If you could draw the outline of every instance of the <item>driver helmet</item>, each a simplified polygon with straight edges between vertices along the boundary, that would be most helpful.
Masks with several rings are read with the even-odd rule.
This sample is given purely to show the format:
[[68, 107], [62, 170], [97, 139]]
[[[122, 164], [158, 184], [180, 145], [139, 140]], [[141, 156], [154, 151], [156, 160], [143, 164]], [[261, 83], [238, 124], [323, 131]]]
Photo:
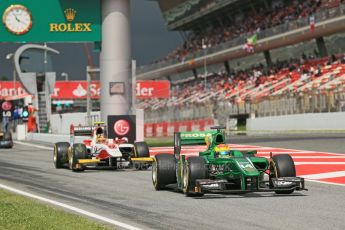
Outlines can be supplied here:
[[230, 147], [228, 145], [222, 144], [220, 144], [215, 147], [215, 152], [219, 154], [221, 156], [229, 156], [230, 154]]

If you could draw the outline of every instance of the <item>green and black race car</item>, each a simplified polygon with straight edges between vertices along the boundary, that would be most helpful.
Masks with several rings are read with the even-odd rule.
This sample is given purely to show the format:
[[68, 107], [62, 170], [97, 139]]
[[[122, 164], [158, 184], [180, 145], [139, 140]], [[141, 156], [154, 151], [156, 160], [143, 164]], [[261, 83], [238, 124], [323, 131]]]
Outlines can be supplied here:
[[[183, 191], [188, 196], [201, 196], [207, 193], [235, 193], [258, 192], [267, 192], [271, 191], [280, 194], [288, 194], [292, 193], [296, 190], [306, 190], [303, 178], [297, 177], [294, 162], [289, 154], [271, 155], [269, 159], [257, 156], [257, 151], [242, 152], [237, 150], [231, 150], [225, 143], [225, 137], [221, 130], [225, 127], [213, 127], [211, 132], [189, 132], [175, 133], [174, 138], [174, 154], [157, 154], [152, 165], [152, 178], [153, 184], [156, 190], [162, 190], [174, 184], [178, 189]], [[181, 154], [181, 148], [185, 145], [197, 145], [200, 144], [207, 144], [207, 150], [200, 152], [198, 156], [187, 157]]]

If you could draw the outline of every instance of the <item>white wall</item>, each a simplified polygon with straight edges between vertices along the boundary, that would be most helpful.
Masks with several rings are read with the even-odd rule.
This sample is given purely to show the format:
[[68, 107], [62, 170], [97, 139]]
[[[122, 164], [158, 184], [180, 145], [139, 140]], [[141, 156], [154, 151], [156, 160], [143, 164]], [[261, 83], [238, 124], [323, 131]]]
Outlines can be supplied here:
[[144, 124], [145, 126], [144, 119], [144, 110], [142, 109], [136, 109], [136, 141], [144, 141]]
[[345, 112], [338, 112], [336, 113], [324, 113], [304, 114], [288, 115], [271, 117], [267, 117], [251, 119], [247, 119], [247, 131], [274, 131], [309, 130], [345, 130]]
[[[79, 125], [86, 125], [87, 121], [86, 120], [86, 113], [67, 113], [65, 114], [61, 114], [61, 117], [59, 114], [55, 114], [51, 116], [51, 126], [52, 134], [68, 134], [69, 136], [70, 130], [70, 125], [73, 124], [76, 126]], [[144, 111], [140, 109], [136, 109], [136, 133], [137, 135], [136, 140], [139, 141], [143, 141], [144, 139]], [[97, 112], [92, 112], [91, 115], [97, 120], [92, 120], [95, 121], [100, 121], [100, 113], [99, 111]]]
[[[69, 134], [70, 130], [70, 125], [73, 124], [76, 126], [79, 125], [86, 125], [86, 113], [64, 113], [66, 114], [61, 114], [61, 116], [58, 114], [53, 114], [51, 117], [51, 129], [53, 134]], [[97, 112], [92, 112], [91, 115], [94, 116], [98, 116], [100, 120], [100, 113], [99, 111]]]
[[[70, 135], [64, 134], [66, 135], [59, 134], [55, 134], [37, 133], [27, 133], [25, 141], [42, 142], [48, 143], [65, 142], [70, 142]], [[89, 137], [75, 137], [75, 143], [81, 143], [83, 140], [88, 139], [89, 139]]]

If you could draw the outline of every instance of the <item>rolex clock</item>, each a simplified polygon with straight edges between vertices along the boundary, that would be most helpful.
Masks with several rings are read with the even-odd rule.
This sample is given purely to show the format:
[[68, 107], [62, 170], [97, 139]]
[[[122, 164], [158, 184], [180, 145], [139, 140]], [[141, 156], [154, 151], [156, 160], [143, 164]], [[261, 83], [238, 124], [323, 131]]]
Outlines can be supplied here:
[[6, 28], [9, 32], [14, 34], [17, 35], [21, 35], [26, 33], [31, 29], [32, 25], [32, 17], [30, 12], [25, 6], [21, 5], [12, 5], [7, 8], [3, 14], [3, 23]]

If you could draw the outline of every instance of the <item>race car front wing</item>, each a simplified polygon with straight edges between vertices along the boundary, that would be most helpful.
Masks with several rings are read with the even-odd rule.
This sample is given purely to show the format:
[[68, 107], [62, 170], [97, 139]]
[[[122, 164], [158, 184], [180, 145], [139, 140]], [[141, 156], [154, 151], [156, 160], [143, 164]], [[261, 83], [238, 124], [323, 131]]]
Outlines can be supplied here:
[[281, 178], [275, 178], [271, 179], [270, 185], [264, 186], [260, 186], [243, 189], [227, 189], [228, 185], [233, 183], [226, 180], [201, 179], [196, 180], [194, 192], [199, 193], [235, 193], [258, 192], [265, 192], [284, 191], [297, 190], [295, 191], [305, 190], [309, 190], [305, 188], [304, 178], [298, 177], [283, 177]]

